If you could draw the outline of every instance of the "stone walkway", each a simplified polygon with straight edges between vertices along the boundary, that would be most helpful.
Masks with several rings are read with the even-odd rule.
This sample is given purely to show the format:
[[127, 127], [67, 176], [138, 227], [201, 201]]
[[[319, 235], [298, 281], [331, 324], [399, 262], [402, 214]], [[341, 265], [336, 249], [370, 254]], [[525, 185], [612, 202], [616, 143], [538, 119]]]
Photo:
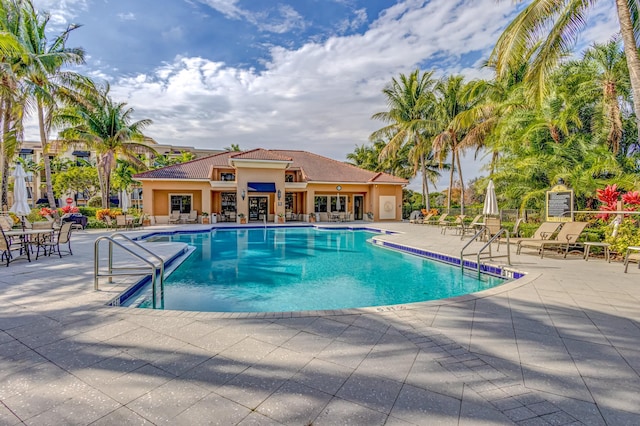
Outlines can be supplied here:
[[[102, 234], [86, 231], [73, 234], [74, 256], [42, 258], [35, 262], [18, 261], [0, 269], [0, 424], [215, 424], [226, 425], [443, 424], [466, 425], [503, 424], [537, 425], [541, 424], [640, 425], [640, 272], [634, 264], [625, 275], [622, 263], [592, 259], [586, 262], [579, 255], [539, 257], [530, 252], [512, 256], [513, 268], [527, 272], [526, 278], [477, 294], [448, 300], [379, 308], [338, 311], [255, 314], [232, 314], [145, 310], [104, 306], [122, 286], [101, 284], [101, 291], [93, 291], [93, 241]], [[452, 235], [442, 235], [437, 227], [396, 223], [374, 225], [402, 232], [382, 239], [458, 257], [463, 241]]]

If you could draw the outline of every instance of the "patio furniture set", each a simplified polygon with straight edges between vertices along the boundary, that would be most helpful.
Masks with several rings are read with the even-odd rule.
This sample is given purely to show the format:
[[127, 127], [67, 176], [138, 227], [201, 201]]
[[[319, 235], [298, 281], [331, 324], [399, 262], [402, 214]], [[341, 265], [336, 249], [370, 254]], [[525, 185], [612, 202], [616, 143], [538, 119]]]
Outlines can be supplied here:
[[72, 255], [71, 242], [71, 235], [73, 226], [73, 222], [65, 222], [60, 227], [46, 226], [41, 225], [28, 227], [26, 226], [27, 221], [23, 222], [21, 228], [13, 228], [8, 226], [7, 220], [0, 220], [0, 261], [6, 262], [7, 268], [12, 261], [25, 258], [29, 262], [31, 262], [33, 252], [36, 255], [35, 260], [39, 259], [41, 251], [45, 257], [57, 252], [60, 258], [63, 252], [62, 248], [66, 245], [65, 253]]

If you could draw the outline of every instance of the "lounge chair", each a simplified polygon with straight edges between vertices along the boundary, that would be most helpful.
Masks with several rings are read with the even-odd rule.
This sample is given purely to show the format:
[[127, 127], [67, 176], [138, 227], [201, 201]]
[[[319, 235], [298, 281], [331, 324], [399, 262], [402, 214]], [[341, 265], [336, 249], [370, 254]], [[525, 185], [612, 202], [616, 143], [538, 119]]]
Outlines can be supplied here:
[[427, 213], [422, 219], [418, 219], [416, 222], [416, 223], [427, 224], [433, 219], [434, 214], [432, 213]]
[[562, 228], [558, 232], [555, 238], [536, 240], [523, 240], [518, 243], [518, 248], [517, 253], [520, 254], [522, 247], [538, 248], [541, 258], [543, 257], [545, 248], [564, 248], [564, 257], [565, 259], [571, 247], [576, 246], [578, 239], [585, 228], [588, 224], [588, 222], [568, 222], [563, 224]]
[[464, 219], [467, 215], [457, 215], [454, 221], [444, 221], [441, 225], [441, 234], [445, 234], [447, 229], [455, 228], [459, 226], [462, 226]]
[[197, 210], [191, 210], [186, 220], [187, 223], [197, 223], [198, 219], [198, 215]]
[[176, 224], [180, 222], [180, 211], [175, 210], [173, 211], [172, 211], [169, 217], [169, 223], [172, 224]]
[[475, 235], [479, 228], [483, 222], [483, 215], [478, 213], [468, 225], [463, 222], [456, 227], [456, 233], [459, 233], [461, 236], [462, 240], [466, 234], [470, 234]]
[[[39, 243], [36, 255], [36, 261], [38, 258], [41, 246], [43, 249], [45, 254], [49, 255], [52, 253], [57, 252], [61, 258], [62, 256], [60, 246], [66, 244], [67, 246], [67, 253], [71, 255], [73, 254], [71, 248], [71, 240], [72, 222], [65, 222], [54, 236], [52, 240]], [[47, 252], [47, 247], [49, 248], [48, 253]]]
[[432, 217], [426, 222], [422, 222], [431, 225], [440, 225], [440, 226], [447, 222], [446, 219], [448, 216], [448, 214], [447, 213], [443, 213], [440, 217], [436, 219], [437, 218]]
[[516, 238], [510, 238], [510, 243], [518, 245], [522, 241], [537, 241], [549, 239], [558, 229], [562, 223], [556, 222], [543, 222], [536, 230], [532, 236], [528, 238], [514, 237]]

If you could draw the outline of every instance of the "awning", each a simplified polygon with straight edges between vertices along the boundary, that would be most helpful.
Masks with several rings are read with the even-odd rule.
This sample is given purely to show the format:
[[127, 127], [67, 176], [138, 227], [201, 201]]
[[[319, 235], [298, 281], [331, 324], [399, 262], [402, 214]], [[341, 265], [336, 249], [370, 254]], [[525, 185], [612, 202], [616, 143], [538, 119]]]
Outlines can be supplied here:
[[275, 183], [263, 182], [249, 182], [248, 185], [248, 191], [251, 192], [263, 192], [274, 193], [276, 192], [276, 188]]
[[34, 150], [33, 149], [23, 148], [21, 148], [19, 154], [33, 154], [34, 152]]
[[90, 156], [90, 152], [88, 151], [83, 151], [75, 150], [77, 151], [73, 151], [72, 155], [78, 157], [88, 157]]

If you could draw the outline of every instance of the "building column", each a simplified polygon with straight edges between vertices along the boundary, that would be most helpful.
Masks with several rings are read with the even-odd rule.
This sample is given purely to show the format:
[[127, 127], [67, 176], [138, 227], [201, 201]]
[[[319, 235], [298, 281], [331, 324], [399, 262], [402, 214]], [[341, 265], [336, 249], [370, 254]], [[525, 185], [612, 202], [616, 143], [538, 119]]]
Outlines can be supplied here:
[[211, 203], [212, 197], [212, 193], [211, 189], [207, 188], [208, 189], [203, 189], [201, 192], [202, 206], [202, 210], [201, 215], [204, 211], [210, 214], [212, 213], [212, 207]]

